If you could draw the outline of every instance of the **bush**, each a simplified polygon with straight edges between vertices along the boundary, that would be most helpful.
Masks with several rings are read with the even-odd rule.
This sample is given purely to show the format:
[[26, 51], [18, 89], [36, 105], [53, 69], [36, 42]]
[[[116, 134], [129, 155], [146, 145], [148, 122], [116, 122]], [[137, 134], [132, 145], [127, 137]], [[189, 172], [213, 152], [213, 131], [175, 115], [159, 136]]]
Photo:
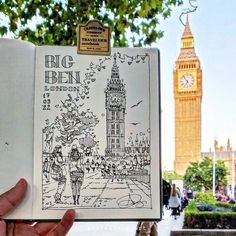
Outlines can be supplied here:
[[[236, 207], [232, 204], [215, 201], [213, 197], [209, 194], [205, 193], [196, 193], [196, 199], [189, 202], [189, 203], [185, 210], [184, 224], [184, 228], [196, 228], [200, 229], [204, 228], [209, 229], [213, 229], [217, 228], [222, 229], [236, 229]], [[224, 211], [217, 212], [217, 208], [224, 208]], [[206, 208], [212, 211], [205, 211]]]
[[200, 192], [199, 192], [195, 194], [195, 201], [199, 203], [206, 204], [213, 204], [215, 201], [214, 196], [213, 198], [212, 194]]

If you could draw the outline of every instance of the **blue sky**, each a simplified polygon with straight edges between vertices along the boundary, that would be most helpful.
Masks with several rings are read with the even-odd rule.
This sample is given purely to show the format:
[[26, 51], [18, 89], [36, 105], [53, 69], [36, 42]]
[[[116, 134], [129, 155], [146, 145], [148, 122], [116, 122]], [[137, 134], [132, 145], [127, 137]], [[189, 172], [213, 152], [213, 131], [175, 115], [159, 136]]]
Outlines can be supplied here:
[[[236, 65], [236, 16], [235, 12], [236, 6], [236, 1], [230, 0], [226, 1], [216, 0], [197, 0], [194, 4], [199, 6], [197, 10], [189, 15], [190, 26], [195, 40], [195, 50], [200, 60], [203, 73], [203, 88], [202, 111], [202, 151], [207, 151], [213, 146], [215, 137], [218, 140], [220, 145], [226, 146], [227, 139], [230, 138], [234, 150], [236, 145], [236, 113], [234, 103], [236, 100], [236, 91], [235, 93], [236, 79], [235, 73]], [[174, 10], [171, 17], [161, 23], [160, 27], [165, 31], [165, 36], [154, 45], [160, 49], [161, 53], [161, 73], [162, 95], [162, 160], [164, 169], [170, 169], [173, 167], [174, 151], [174, 107], [173, 84], [173, 72], [175, 61], [178, 56], [180, 49], [180, 40], [184, 27], [179, 20], [179, 16], [184, 7]], [[185, 8], [188, 1], [185, 0]]]
[[[236, 101], [236, 91], [235, 93], [236, 81], [235, 71], [236, 65], [236, 13], [235, 15], [236, 4], [236, 0], [221, 1], [223, 0], [196, 0], [193, 4], [198, 6], [197, 10], [189, 15], [190, 26], [195, 40], [195, 50], [200, 60], [203, 73], [203, 88], [202, 111], [202, 151], [208, 151], [210, 147], [213, 147], [214, 139], [218, 140], [220, 145], [226, 145], [227, 139], [230, 138], [233, 148], [236, 149], [236, 113], [234, 105], [234, 101]], [[173, 84], [173, 72], [175, 61], [178, 56], [180, 49], [180, 41], [184, 28], [179, 20], [179, 16], [184, 8], [189, 7], [188, 0], [184, 0], [185, 3], [183, 7], [174, 9], [170, 18], [161, 22], [160, 29], [165, 31], [164, 37], [151, 46], [160, 48], [161, 56], [162, 121], [162, 160], [164, 169], [172, 169], [174, 157], [174, 107]]]

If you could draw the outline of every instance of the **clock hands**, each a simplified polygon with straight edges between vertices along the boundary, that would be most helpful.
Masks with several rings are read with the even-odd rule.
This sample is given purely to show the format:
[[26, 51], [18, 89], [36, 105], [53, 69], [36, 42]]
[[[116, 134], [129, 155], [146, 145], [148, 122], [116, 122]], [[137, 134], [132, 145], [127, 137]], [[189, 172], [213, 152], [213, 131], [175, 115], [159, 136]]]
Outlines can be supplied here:
[[194, 77], [190, 74], [186, 74], [181, 77], [181, 81], [180, 82], [183, 87], [187, 89], [192, 87], [194, 83]]

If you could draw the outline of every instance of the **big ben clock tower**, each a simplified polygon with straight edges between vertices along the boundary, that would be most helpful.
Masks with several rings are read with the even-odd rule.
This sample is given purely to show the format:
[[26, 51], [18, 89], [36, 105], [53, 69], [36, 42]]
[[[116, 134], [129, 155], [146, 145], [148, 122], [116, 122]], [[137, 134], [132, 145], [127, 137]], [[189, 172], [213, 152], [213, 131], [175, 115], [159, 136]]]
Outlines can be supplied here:
[[119, 73], [119, 68], [116, 61], [116, 53], [114, 56], [114, 60], [111, 72], [111, 77], [108, 81], [107, 86], [105, 90], [105, 97], [106, 119], [106, 138], [107, 144], [105, 154], [111, 157], [120, 156], [124, 156], [125, 152], [125, 120], [126, 98], [126, 92], [124, 84], [120, 78]]
[[175, 154], [174, 169], [176, 173], [184, 175], [187, 168], [191, 162], [199, 161], [201, 156], [201, 112], [202, 90], [202, 72], [199, 60], [195, 52], [194, 43], [194, 38], [191, 31], [188, 18], [187, 16], [185, 28], [181, 40], [181, 50], [175, 64], [175, 68], [173, 74], [174, 86], [175, 108]]

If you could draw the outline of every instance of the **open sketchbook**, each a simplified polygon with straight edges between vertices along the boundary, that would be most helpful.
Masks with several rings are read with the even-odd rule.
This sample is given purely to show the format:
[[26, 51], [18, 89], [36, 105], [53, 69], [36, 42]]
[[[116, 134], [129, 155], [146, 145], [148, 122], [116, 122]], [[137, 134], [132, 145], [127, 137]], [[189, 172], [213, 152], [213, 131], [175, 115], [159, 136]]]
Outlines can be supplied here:
[[17, 218], [30, 219], [56, 219], [61, 218], [66, 209], [72, 208], [78, 211], [79, 220], [88, 220], [157, 219], [161, 217], [160, 186], [160, 113], [159, 53], [157, 49], [145, 49], [113, 48], [110, 56], [77, 55], [75, 47], [65, 46], [36, 46], [30, 43], [17, 40], [0, 39], [0, 80], [1, 84], [0, 103], [0, 193], [4, 192], [16, 183], [18, 179], [22, 177], [26, 178], [29, 184], [27, 195], [22, 204], [14, 212], [6, 217], [13, 219]]

